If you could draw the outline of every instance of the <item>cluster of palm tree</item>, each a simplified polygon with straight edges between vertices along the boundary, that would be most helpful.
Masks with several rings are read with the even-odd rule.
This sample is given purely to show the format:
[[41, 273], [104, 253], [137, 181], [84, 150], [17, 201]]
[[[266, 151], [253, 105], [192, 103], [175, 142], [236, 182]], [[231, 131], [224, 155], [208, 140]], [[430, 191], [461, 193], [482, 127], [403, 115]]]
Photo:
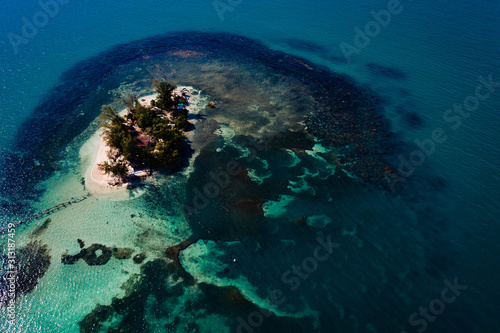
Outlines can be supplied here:
[[[100, 169], [107, 173], [123, 178], [127, 176], [128, 170], [128, 165], [135, 166], [144, 166], [162, 168], [172, 168], [178, 163], [179, 157], [184, 146], [185, 139], [181, 130], [188, 128], [189, 124], [187, 120], [187, 110], [175, 110], [174, 115], [174, 127], [168, 118], [159, 118], [156, 109], [142, 105], [134, 94], [122, 100], [128, 111], [125, 117], [120, 116], [114, 107], [104, 104], [100, 117], [104, 140], [110, 148], [108, 156], [109, 160], [99, 164]], [[167, 81], [154, 81], [153, 83], [158, 93], [158, 99], [151, 104], [163, 110], [172, 110], [179, 103], [187, 101], [173, 94], [177, 86]], [[143, 145], [138, 144], [138, 135], [146, 136], [151, 144]]]

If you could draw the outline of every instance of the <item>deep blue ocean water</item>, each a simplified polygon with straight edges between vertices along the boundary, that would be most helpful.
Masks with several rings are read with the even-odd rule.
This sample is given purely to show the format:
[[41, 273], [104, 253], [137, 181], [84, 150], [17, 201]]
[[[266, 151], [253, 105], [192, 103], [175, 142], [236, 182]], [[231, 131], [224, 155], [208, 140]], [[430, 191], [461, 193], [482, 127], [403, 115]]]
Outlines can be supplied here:
[[[500, 83], [500, 3], [496, 1], [401, 1], [398, 14], [393, 14], [390, 22], [377, 33], [347, 62], [341, 48], [342, 42], [355, 46], [356, 26], [362, 29], [374, 19], [370, 12], [386, 9], [392, 1], [232, 1], [219, 1], [228, 10], [218, 12], [212, 1], [119, 1], [67, 1], [30, 37], [23, 36], [24, 18], [30, 22], [41, 9], [40, 2], [24, 1], [4, 1], [0, 14], [0, 97], [2, 101], [0, 131], [0, 150], [4, 156], [11, 150], [23, 151], [16, 143], [38, 139], [25, 129], [20, 132], [23, 122], [35, 116], [34, 110], [62, 80], [62, 75], [75, 65], [119, 45], [170, 32], [191, 31], [234, 33], [258, 40], [270, 48], [292, 54], [353, 78], [359, 86], [370, 89], [379, 95], [394, 132], [398, 132], [407, 143], [431, 138], [434, 130], [442, 128], [447, 140], [436, 145], [435, 150], [406, 182], [422, 183], [418, 191], [401, 193], [397, 198], [365, 195], [340, 181], [332, 204], [302, 198], [290, 206], [282, 221], [320, 212], [336, 219], [325, 227], [324, 234], [355, 236], [341, 244], [336, 265], [319, 267], [318, 271], [305, 281], [290, 304], [299, 309], [305, 303], [320, 315], [319, 332], [361, 332], [416, 331], [424, 326], [407, 323], [410, 315], [440, 296], [446, 285], [443, 280], [453, 281], [454, 277], [467, 288], [433, 320], [427, 320], [427, 332], [500, 332], [500, 323], [497, 314], [500, 296], [497, 286], [500, 226], [499, 133], [500, 84], [492, 85], [490, 93], [468, 116], [445, 120], [448, 109], [474, 95], [482, 77]], [[255, 238], [270, 251], [253, 258], [237, 245], [229, 244], [245, 266], [240, 272], [265, 295], [263, 289], [283, 286], [280, 275], [295, 263], [300, 263], [314, 248], [314, 237], [285, 229], [280, 237]], [[255, 329], [307, 331], [314, 324], [312, 320], [287, 327], [279, 320]], [[31, 323], [26, 331], [45, 332], [43, 324]], [[10, 32], [26, 40], [13, 47]], [[13, 219], [7, 208], [2, 217], [3, 224]], [[17, 179], [20, 183], [36, 182], [36, 179]], [[273, 169], [273, 156], [265, 156]], [[425, 179], [430, 175], [435, 179], [430, 185]], [[407, 160], [412, 149], [401, 155]], [[213, 250], [231, 253], [227, 248]], [[208, 273], [204, 274], [213, 280], [218, 278]], [[186, 252], [187, 263], [192, 252]], [[219, 308], [211, 303], [207, 308]]]

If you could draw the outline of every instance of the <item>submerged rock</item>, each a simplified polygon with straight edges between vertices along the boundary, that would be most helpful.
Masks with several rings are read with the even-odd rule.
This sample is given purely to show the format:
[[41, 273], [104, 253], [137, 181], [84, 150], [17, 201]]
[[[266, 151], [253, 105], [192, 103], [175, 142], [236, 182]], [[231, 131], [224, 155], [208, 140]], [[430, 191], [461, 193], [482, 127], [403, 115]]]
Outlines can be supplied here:
[[142, 263], [145, 259], [146, 258], [146, 254], [143, 252], [138, 254], [137, 254], [133, 257], [133, 261], [137, 264], [138, 264]]
[[61, 260], [63, 264], [70, 265], [76, 263], [79, 259], [83, 259], [87, 264], [91, 266], [96, 265], [103, 265], [107, 263], [111, 258], [113, 256], [118, 259], [129, 259], [134, 251], [129, 248], [114, 248], [108, 247], [104, 245], [95, 243], [87, 248], [83, 248], [84, 244], [82, 240], [78, 239], [78, 243], [82, 249], [78, 254], [74, 255], [70, 255], [66, 252], [62, 255]]
[[81, 239], [77, 239], [77, 240], [79, 244], [80, 248], [84, 248], [85, 246], [84, 240], [83, 242]]
[[127, 248], [117, 248], [113, 249], [113, 256], [118, 259], [127, 259], [131, 258], [133, 251], [134, 253], [133, 249]]
[[[99, 244], [93, 244], [83, 252], [82, 258], [88, 265], [103, 265], [107, 263], [110, 259], [112, 255], [112, 249], [103, 245]], [[100, 249], [101, 253], [97, 253]]]
[[168, 248], [167, 249], [165, 253], [167, 257], [173, 260], [179, 265], [180, 265], [179, 257], [179, 253], [183, 250], [195, 242], [191, 240], [187, 240], [179, 244], [172, 246]]
[[35, 237], [39, 236], [47, 229], [49, 225], [52, 220], [49, 218], [48, 217], [45, 221], [32, 232], [32, 236]]

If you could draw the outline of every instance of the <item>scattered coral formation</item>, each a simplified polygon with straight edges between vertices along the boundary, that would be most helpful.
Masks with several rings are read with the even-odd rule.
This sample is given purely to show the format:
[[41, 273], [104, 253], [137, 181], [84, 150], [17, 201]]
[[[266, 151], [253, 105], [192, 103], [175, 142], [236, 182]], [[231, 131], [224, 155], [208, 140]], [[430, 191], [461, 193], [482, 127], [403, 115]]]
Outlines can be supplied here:
[[9, 266], [9, 261], [5, 259], [2, 269], [3, 274], [0, 281], [0, 302], [6, 302], [10, 297], [8, 297], [10, 283], [9, 278], [14, 277], [15, 281], [15, 297], [29, 293], [35, 288], [39, 281], [45, 274], [51, 263], [50, 251], [47, 245], [43, 244], [39, 241], [34, 241], [19, 249], [15, 253], [13, 267]]
[[79, 259], [83, 259], [87, 264], [91, 266], [96, 265], [104, 265], [110, 260], [112, 256], [120, 260], [124, 259], [128, 259], [132, 257], [133, 250], [129, 248], [119, 248], [115, 247], [113, 248], [100, 244], [94, 244], [84, 249], [85, 244], [82, 240], [78, 239], [81, 250], [78, 254], [74, 255], [69, 255], [67, 252], [62, 255], [61, 260], [63, 264], [70, 265], [76, 263]]

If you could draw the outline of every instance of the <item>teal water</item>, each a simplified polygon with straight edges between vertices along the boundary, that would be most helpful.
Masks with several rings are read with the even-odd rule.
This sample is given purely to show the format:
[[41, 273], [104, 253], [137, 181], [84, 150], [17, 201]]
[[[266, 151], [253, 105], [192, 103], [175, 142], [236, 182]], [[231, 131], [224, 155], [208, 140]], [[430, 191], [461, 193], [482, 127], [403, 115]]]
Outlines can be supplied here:
[[[358, 86], [375, 93], [392, 129], [404, 143], [401, 153], [406, 159], [415, 148], [408, 143], [429, 138], [434, 129], [442, 127], [447, 140], [392, 194], [355, 183], [333, 166], [337, 157], [313, 143], [299, 147], [296, 139], [277, 139], [253, 161], [245, 163], [244, 135], [255, 135], [255, 128], [245, 128], [245, 122], [257, 121], [238, 106], [260, 104], [251, 98], [232, 101], [231, 116], [212, 115], [238, 134], [211, 140], [196, 159], [192, 175], [157, 181], [143, 195], [128, 201], [113, 201], [93, 197], [53, 216], [48, 229], [38, 238], [30, 236], [41, 221], [17, 227], [19, 247], [37, 238], [51, 249], [51, 265], [34, 291], [17, 299], [17, 325], [6, 325], [7, 310], [3, 307], [2, 329], [19, 332], [93, 331], [81, 321], [104, 323], [101, 330], [132, 331], [246, 331], [394, 332], [423, 330], [423, 321], [408, 323], [410, 316], [440, 296], [446, 280], [456, 279], [468, 288], [432, 320], [426, 319], [428, 332], [499, 332], [500, 326], [495, 312], [498, 307], [497, 275], [499, 202], [498, 141], [500, 86], [454, 129], [455, 122], [444, 122], [444, 112], [475, 93], [479, 75], [500, 82], [499, 4], [494, 1], [401, 1], [402, 11], [347, 63], [339, 45], [343, 42], [354, 44], [355, 27], [363, 27], [373, 19], [369, 11], [387, 8], [386, 1], [234, 1], [221, 20], [212, 2], [121, 1], [71, 2], [59, 6], [57, 13], [16, 51], [7, 38], [11, 32], [22, 36], [23, 16], [30, 20], [42, 8], [35, 1], [5, 2], [1, 12], [1, 99], [0, 148], [4, 157], [11, 151], [18, 159], [3, 174], [2, 220], [3, 224], [21, 219], [24, 215], [87, 194], [80, 182], [80, 146], [91, 136], [98, 107], [114, 98], [106, 90], [142, 80], [128, 90], [146, 92], [148, 88], [139, 59], [128, 59], [126, 53], [115, 61], [102, 61], [113, 73], [109, 81], [96, 83], [91, 91], [67, 85], [79, 94], [63, 91], [68, 107], [37, 115], [56, 87], [70, 79], [92, 82], [103, 68], [92, 65], [99, 56], [116, 54], [135, 41], [176, 31], [196, 31], [233, 33], [257, 40], [272, 49], [295, 55], [349, 76]], [[191, 203], [191, 189], [204, 185], [210, 171], [222, 169], [229, 159], [244, 161], [251, 181], [238, 178], [216, 202], [195, 218], [184, 217], [178, 202]], [[129, 247], [149, 255], [143, 266], [115, 259], [103, 266], [87, 266], [82, 260], [73, 266], [59, 264], [64, 251], [78, 253], [77, 238], [110, 246]], [[17, 169], [35, 162], [22, 153], [39, 141], [37, 130], [22, 124], [32, 118], [47, 127], [61, 119], [68, 129], [43, 136], [54, 149], [47, 149], [44, 173], [18, 174]], [[319, 238], [329, 236], [341, 245], [294, 289], [284, 274], [313, 254]], [[216, 78], [227, 76], [229, 64], [211, 64], [203, 78], [221, 83], [220, 91], [207, 84], [206, 90], [221, 97], [228, 82]], [[173, 263], [153, 260], [164, 257], [165, 248], [190, 239], [196, 242], [181, 252], [180, 263], [189, 277]], [[266, 79], [260, 70], [236, 59], [234, 67], [243, 66], [242, 83]], [[175, 79], [187, 84], [204, 84], [179, 63]], [[274, 308], [268, 306], [269, 291], [283, 289], [287, 301]], [[270, 83], [269, 90], [282, 97], [293, 85]], [[71, 122], [78, 97], [85, 101], [82, 116]], [[126, 291], [120, 288], [134, 274], [142, 279]], [[247, 322], [264, 318], [262, 325], [243, 326], [239, 318]], [[256, 217], [254, 203], [262, 200], [263, 215]], [[231, 87], [235, 95], [245, 96], [245, 87]], [[163, 59], [159, 56], [143, 67], [156, 65]], [[226, 206], [243, 200], [235, 210]], [[124, 299], [122, 306], [111, 298]], [[262, 309], [274, 312], [267, 318]], [[212, 47], [224, 51], [223, 44]]]

